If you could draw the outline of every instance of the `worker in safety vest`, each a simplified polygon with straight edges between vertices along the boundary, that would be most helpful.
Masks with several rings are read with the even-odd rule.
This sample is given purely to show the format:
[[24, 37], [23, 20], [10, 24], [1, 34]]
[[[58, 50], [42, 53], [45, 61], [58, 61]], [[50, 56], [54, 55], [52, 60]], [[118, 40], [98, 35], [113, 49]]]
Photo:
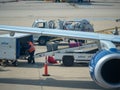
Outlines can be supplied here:
[[30, 57], [28, 59], [28, 63], [30, 63], [34, 64], [35, 62], [34, 57], [35, 49], [34, 44], [30, 41], [28, 41], [28, 50]]

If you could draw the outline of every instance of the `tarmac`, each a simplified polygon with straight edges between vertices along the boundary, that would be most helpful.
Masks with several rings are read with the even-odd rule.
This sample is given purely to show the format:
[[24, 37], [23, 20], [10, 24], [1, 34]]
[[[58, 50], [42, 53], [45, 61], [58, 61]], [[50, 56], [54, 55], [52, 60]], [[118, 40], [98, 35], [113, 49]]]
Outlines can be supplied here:
[[[115, 22], [115, 19], [120, 18], [120, 1], [118, 0], [94, 0], [90, 2], [92, 3], [81, 3], [77, 4], [69, 3], [55, 3], [49, 2], [49, 3], [38, 1], [24, 1], [14, 2], [0, 3], [0, 24], [10, 25], [23, 26], [27, 26], [31, 27], [34, 20], [39, 19], [37, 18], [48, 20], [54, 19], [52, 20], [63, 19], [67, 20], [80, 19], [85, 18], [90, 20], [90, 21], [93, 25], [95, 30], [102, 30], [107, 28], [111, 28], [116, 26], [120, 26], [120, 22]], [[18, 60], [18, 66], [16, 67], [10, 65], [5, 67], [1, 66], [0, 67], [0, 90], [107, 90], [97, 85], [91, 78], [89, 73], [89, 69], [87, 64], [82, 64], [80, 63], [76, 64], [75, 63], [73, 67], [66, 67], [60, 64], [61, 63], [53, 64], [48, 64], [48, 72], [51, 76], [43, 76], [44, 72], [44, 67], [45, 57], [41, 57], [43, 58], [35, 58], [36, 64], [27, 64], [27, 60]], [[46, 51], [46, 46], [40, 46], [36, 45], [36, 53]], [[0, 34], [6, 33], [8, 32], [0, 32]]]

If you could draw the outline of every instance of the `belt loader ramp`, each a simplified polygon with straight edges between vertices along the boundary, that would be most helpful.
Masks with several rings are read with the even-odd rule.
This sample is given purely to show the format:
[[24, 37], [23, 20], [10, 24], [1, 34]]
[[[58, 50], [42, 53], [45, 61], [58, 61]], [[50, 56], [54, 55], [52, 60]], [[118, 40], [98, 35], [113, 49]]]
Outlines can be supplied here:
[[[37, 58], [39, 57], [50, 56], [54, 56], [55, 60], [59, 61], [60, 63], [61, 61], [64, 66], [73, 66], [74, 64], [74, 62], [83, 62], [88, 63], [93, 55], [97, 52], [95, 51], [99, 51], [98, 50], [97, 44], [89, 44], [87, 45], [81, 46], [69, 48], [66, 48], [57, 50], [55, 49], [54, 51], [54, 49], [51, 51], [46, 52], [38, 53], [34, 56]], [[52, 46], [55, 44], [50, 45]]]

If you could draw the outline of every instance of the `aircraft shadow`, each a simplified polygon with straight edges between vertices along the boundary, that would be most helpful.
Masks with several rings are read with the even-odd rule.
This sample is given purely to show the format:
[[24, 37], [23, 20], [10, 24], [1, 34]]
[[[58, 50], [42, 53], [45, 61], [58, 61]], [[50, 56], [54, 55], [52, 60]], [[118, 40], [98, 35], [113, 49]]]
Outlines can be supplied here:
[[0, 83], [13, 84], [28, 85], [29, 85], [43, 86], [44, 87], [45, 86], [58, 87], [72, 88], [76, 88], [91, 89], [99, 89], [103, 90], [103, 89], [92, 81], [80, 81], [76, 80], [78, 81], [72, 80], [56, 80], [52, 78], [47, 78], [44, 80], [42, 79], [40, 80], [26, 79], [10, 78], [0, 78]]
[[12, 67], [25, 68], [40, 68], [44, 67], [44, 63], [40, 62], [36, 62], [35, 64], [30, 64], [32, 63], [28, 64], [27, 62], [18, 62], [18, 65], [16, 66], [14, 66], [11, 64], [6, 65], [5, 67]]
[[40, 68], [44, 67], [44, 63], [40, 62], [36, 62], [35, 64], [29, 64], [26, 62], [27, 63], [23, 62], [19, 62], [18, 66], [16, 67], [23, 68]]
[[52, 66], [61, 67], [67, 67], [71, 68], [76, 67], [88, 67], [89, 65], [89, 63], [74, 63], [74, 65], [72, 66], [65, 66], [61, 63], [57, 64], [50, 64], [52, 63], [48, 64], [48, 66]]

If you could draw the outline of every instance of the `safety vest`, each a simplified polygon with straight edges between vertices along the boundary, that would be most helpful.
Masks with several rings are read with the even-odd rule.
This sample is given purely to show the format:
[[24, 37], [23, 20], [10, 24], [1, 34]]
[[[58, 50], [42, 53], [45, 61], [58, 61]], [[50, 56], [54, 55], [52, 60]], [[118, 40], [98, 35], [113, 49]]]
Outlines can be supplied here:
[[32, 42], [29, 42], [30, 47], [28, 51], [30, 52], [35, 51], [35, 48]]

